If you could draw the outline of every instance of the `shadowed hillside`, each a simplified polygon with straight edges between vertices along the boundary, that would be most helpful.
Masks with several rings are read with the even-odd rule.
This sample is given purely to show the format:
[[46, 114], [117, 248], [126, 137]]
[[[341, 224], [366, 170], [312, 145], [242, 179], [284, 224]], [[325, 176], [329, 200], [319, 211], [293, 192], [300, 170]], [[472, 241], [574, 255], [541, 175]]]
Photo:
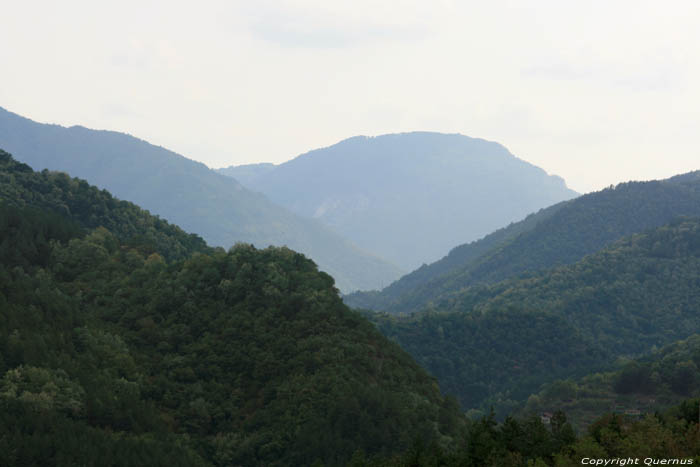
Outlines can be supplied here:
[[416, 438], [450, 448], [465, 422], [455, 401], [441, 397], [436, 382], [403, 351], [380, 334], [373, 325], [341, 303], [331, 278], [302, 255], [286, 248], [257, 249], [242, 243], [228, 250], [207, 248], [202, 241], [130, 204], [120, 201], [78, 179], [46, 171], [37, 173], [0, 151], [0, 423], [0, 465], [104, 465], [107, 455], [109, 465], [309, 465], [317, 461], [327, 465], [344, 465], [357, 450], [372, 455], [390, 455], [408, 450]]
[[578, 376], [605, 369], [614, 363], [618, 357], [640, 355], [654, 348], [687, 337], [700, 327], [700, 221], [694, 218], [680, 220], [644, 233], [626, 237], [610, 246], [573, 264], [524, 275], [491, 285], [475, 286], [445, 297], [438, 306], [410, 316], [395, 316], [387, 314], [368, 314], [378, 325], [384, 334], [396, 340], [439, 380], [443, 390], [458, 397], [465, 408], [496, 406], [501, 414], [515, 407], [543, 384], [558, 378]]

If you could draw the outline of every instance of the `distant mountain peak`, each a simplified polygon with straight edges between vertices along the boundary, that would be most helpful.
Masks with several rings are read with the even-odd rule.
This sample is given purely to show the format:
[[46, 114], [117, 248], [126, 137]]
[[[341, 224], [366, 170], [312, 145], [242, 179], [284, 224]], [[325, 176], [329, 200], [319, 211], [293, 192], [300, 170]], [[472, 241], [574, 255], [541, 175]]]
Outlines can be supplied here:
[[202, 235], [210, 244], [227, 248], [238, 242], [252, 243], [259, 247], [271, 245], [287, 246], [311, 257], [321, 269], [333, 275], [340, 289], [346, 291], [386, 285], [401, 274], [401, 269], [375, 255], [364, 252], [349, 241], [316, 221], [299, 216], [272, 202], [264, 195], [247, 189], [237, 181], [209, 169], [206, 165], [124, 133], [105, 130], [93, 130], [77, 125], [68, 128], [58, 125], [41, 124], [2, 109], [0, 113], [0, 147], [14, 154], [17, 159], [27, 163], [35, 169], [58, 170], [83, 178], [123, 199], [135, 202], [154, 213], [164, 217], [188, 230]]
[[482, 236], [539, 209], [578, 195], [568, 188], [561, 177], [548, 175], [544, 170], [518, 158], [499, 143], [454, 133], [415, 131], [372, 136], [357, 135], [327, 147], [309, 151], [279, 165], [249, 165], [224, 169], [220, 171], [237, 179], [245, 186], [265, 194], [274, 201], [303, 216], [315, 218], [352, 240], [362, 248], [408, 269], [436, 260], [455, 246]]

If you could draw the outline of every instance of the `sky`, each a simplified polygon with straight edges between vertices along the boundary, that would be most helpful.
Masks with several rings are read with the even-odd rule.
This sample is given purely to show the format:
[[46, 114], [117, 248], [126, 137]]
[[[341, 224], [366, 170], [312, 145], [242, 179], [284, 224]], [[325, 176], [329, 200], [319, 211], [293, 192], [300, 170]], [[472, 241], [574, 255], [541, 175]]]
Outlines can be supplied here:
[[4, 3], [0, 43], [0, 106], [36, 121], [126, 132], [216, 168], [256, 162], [283, 162], [312, 149], [328, 146], [351, 136], [417, 131], [458, 133], [500, 142], [515, 155], [565, 179], [570, 187], [583, 193], [626, 181], [662, 178], [700, 168], [700, 27], [700, 1], [507, 1], [319, 0], [159, 2], [30, 1]]

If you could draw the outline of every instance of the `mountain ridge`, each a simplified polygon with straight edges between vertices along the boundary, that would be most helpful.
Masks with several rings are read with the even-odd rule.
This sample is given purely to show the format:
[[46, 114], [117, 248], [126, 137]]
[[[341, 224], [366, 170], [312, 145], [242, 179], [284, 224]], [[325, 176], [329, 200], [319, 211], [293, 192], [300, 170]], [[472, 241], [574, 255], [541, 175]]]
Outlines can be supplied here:
[[400, 269], [377, 256], [366, 253], [346, 239], [316, 221], [298, 216], [268, 200], [263, 194], [248, 190], [239, 183], [179, 154], [126, 134], [104, 130], [93, 130], [77, 125], [67, 128], [59, 125], [38, 123], [0, 108], [0, 146], [12, 153], [20, 160], [39, 170], [46, 168], [64, 171], [88, 180], [92, 184], [107, 189], [119, 198], [133, 201], [154, 213], [165, 217], [188, 231], [198, 233], [212, 245], [228, 247], [237, 242], [253, 243], [259, 246], [286, 245], [311, 257], [325, 270], [332, 274], [343, 292], [386, 284], [400, 275]]
[[382, 336], [370, 322], [344, 306], [330, 276], [301, 254], [281, 246], [262, 249], [240, 243], [227, 250], [208, 247], [203, 241], [131, 204], [65, 173], [34, 170], [0, 151], [0, 396], [0, 462], [4, 465], [103, 465], [107, 454], [114, 465], [312, 465], [346, 465], [356, 451], [386, 456], [406, 451], [417, 437], [444, 447], [451, 447], [465, 422], [454, 399], [442, 397], [434, 380], [394, 343]]
[[[445, 297], [464, 288], [480, 284], [491, 284], [528, 271], [532, 272], [557, 265], [570, 264], [612, 243], [622, 237], [664, 224], [681, 215], [700, 216], [700, 179], [695, 171], [665, 180], [625, 183], [554, 205], [533, 214], [522, 220], [470, 244], [461, 245], [452, 250], [451, 254], [425, 268], [408, 274], [380, 292], [369, 293], [359, 292], [345, 296], [348, 305], [384, 311], [406, 313], [417, 311], [431, 304], [436, 305]], [[461, 255], [464, 259], [455, 258]]]
[[700, 297], [697, 285], [700, 275], [700, 216], [691, 218], [680, 218], [668, 224], [623, 238], [611, 245], [572, 264], [524, 274], [494, 284], [475, 286], [457, 292], [444, 301], [412, 315], [395, 315], [367, 312], [367, 316], [377, 324], [384, 334], [398, 342], [422, 365], [438, 378], [444, 391], [456, 395], [465, 409], [493, 405], [501, 413], [514, 407], [545, 382], [607, 369], [618, 357], [643, 354], [651, 349], [688, 336], [700, 325], [700, 317], [696, 305]]
[[542, 169], [513, 155], [502, 144], [464, 135], [429, 132], [408, 132], [367, 137], [359, 136], [348, 138], [328, 147], [309, 151], [279, 165], [229, 167], [218, 171], [242, 179], [245, 186], [263, 193], [298, 214], [319, 219], [365, 249], [404, 267], [413, 269], [423, 263], [437, 259], [454, 246], [487, 234], [540, 208], [578, 195], [567, 188], [561, 177], [549, 175]]

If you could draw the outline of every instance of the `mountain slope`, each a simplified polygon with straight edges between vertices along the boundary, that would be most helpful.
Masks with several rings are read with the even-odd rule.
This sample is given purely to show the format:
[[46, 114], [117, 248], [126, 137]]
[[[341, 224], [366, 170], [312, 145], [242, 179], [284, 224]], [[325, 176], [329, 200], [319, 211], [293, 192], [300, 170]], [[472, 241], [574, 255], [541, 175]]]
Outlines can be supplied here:
[[258, 163], [256, 164], [249, 164], [217, 169], [217, 172], [235, 179], [245, 186], [252, 186], [262, 176], [275, 169], [275, 165], [271, 163]]
[[413, 272], [378, 293], [358, 293], [345, 297], [347, 305], [384, 311], [405, 313], [420, 310], [431, 304], [438, 307], [450, 295], [477, 284], [494, 283], [527, 271], [535, 271], [562, 264], [570, 264], [613, 243], [621, 237], [665, 224], [678, 216], [700, 216], [700, 172], [695, 172], [661, 181], [626, 183], [552, 206], [504, 229], [497, 231], [481, 240], [455, 248], [448, 256], [429, 266]]
[[611, 364], [620, 356], [641, 354], [659, 346], [687, 337], [700, 326], [700, 224], [698, 219], [686, 219], [623, 239], [609, 247], [576, 263], [504, 281], [493, 285], [472, 287], [449, 297], [435, 310], [400, 318], [386, 314], [369, 314], [384, 334], [396, 340], [439, 380], [444, 391], [457, 395], [465, 408], [492, 404], [502, 409], [510, 409], [545, 382], [600, 370]]
[[91, 230], [100, 227], [106, 227], [122, 241], [141, 244], [143, 249], [156, 250], [167, 259], [172, 260], [184, 259], [196, 252], [207, 252], [211, 250], [200, 237], [194, 234], [187, 234], [178, 227], [151, 215], [131, 203], [114, 198], [107, 191], [102, 191], [82, 180], [72, 178], [64, 173], [44, 171], [36, 174], [29, 166], [16, 162], [8, 152], [0, 150], [0, 199], [3, 203], [21, 208], [30, 207], [69, 217], [83, 228]]
[[79, 127], [66, 128], [56, 125], [40, 124], [0, 109], [0, 147], [13, 153], [16, 158], [39, 170], [45, 168], [67, 172], [108, 190], [118, 197], [132, 201], [192, 232], [198, 233], [210, 244], [227, 248], [237, 242], [249, 242], [259, 246], [284, 245], [306, 254], [317, 262], [322, 269], [333, 275], [342, 291], [374, 288], [387, 284], [400, 274], [399, 269], [376, 257], [365, 253], [316, 221], [302, 218], [272, 203], [263, 195], [249, 191], [231, 178], [220, 175], [201, 164], [128, 135], [106, 131], [97, 131]]
[[610, 411], [621, 413], [627, 412], [635, 417], [657, 412], [678, 404], [689, 397], [700, 397], [700, 335], [694, 334], [688, 338], [663, 347], [641, 358], [625, 362], [619, 369], [609, 372], [591, 374], [577, 380], [559, 380], [546, 385], [543, 389], [529, 398], [523, 413], [563, 410], [574, 424], [580, 427], [588, 426], [596, 417]]
[[[356, 451], [387, 455], [407, 450], [416, 437], [448, 447], [464, 423], [455, 402], [442, 398], [435, 383], [404, 351], [381, 335], [370, 323], [343, 305], [330, 278], [305, 257], [286, 248], [257, 249], [242, 243], [229, 250], [195, 248], [190, 258], [166, 261], [170, 247], [190, 237], [129, 203], [112, 201], [111, 195], [63, 174], [36, 173], [3, 153], [0, 168], [3, 190], [0, 194], [0, 421], [0, 465], [101, 465], [108, 453], [110, 465], [309, 465], [318, 460], [326, 465], [344, 465]], [[87, 228], [83, 212], [76, 212], [76, 202], [85, 210], [93, 209], [117, 228], [127, 225], [126, 234], [113, 233], [105, 227]], [[141, 233], [154, 229], [170, 240], [144, 246]]]
[[515, 157], [499, 144], [456, 134], [418, 132], [370, 137], [360, 136], [348, 139], [329, 147], [308, 152], [278, 166], [245, 166], [220, 169], [222, 173], [246, 180], [243, 184], [268, 196], [296, 213], [321, 220], [364, 249], [385, 258], [406, 269], [416, 268], [422, 263], [434, 261], [455, 245], [478, 238], [535, 210], [575, 196], [575, 192], [567, 188], [561, 178], [547, 175], [543, 170]]
[[529, 215], [524, 219], [497, 230], [486, 236], [473, 242], [455, 247], [445, 257], [429, 265], [425, 264], [414, 271], [405, 275], [380, 291], [357, 291], [344, 296], [345, 303], [352, 307], [379, 311], [398, 312], [418, 311], [429, 303], [428, 295], [432, 292], [431, 287], [476, 263], [483, 257], [515, 239], [521, 234], [533, 229], [541, 221], [552, 215], [568, 203], [564, 201]]

